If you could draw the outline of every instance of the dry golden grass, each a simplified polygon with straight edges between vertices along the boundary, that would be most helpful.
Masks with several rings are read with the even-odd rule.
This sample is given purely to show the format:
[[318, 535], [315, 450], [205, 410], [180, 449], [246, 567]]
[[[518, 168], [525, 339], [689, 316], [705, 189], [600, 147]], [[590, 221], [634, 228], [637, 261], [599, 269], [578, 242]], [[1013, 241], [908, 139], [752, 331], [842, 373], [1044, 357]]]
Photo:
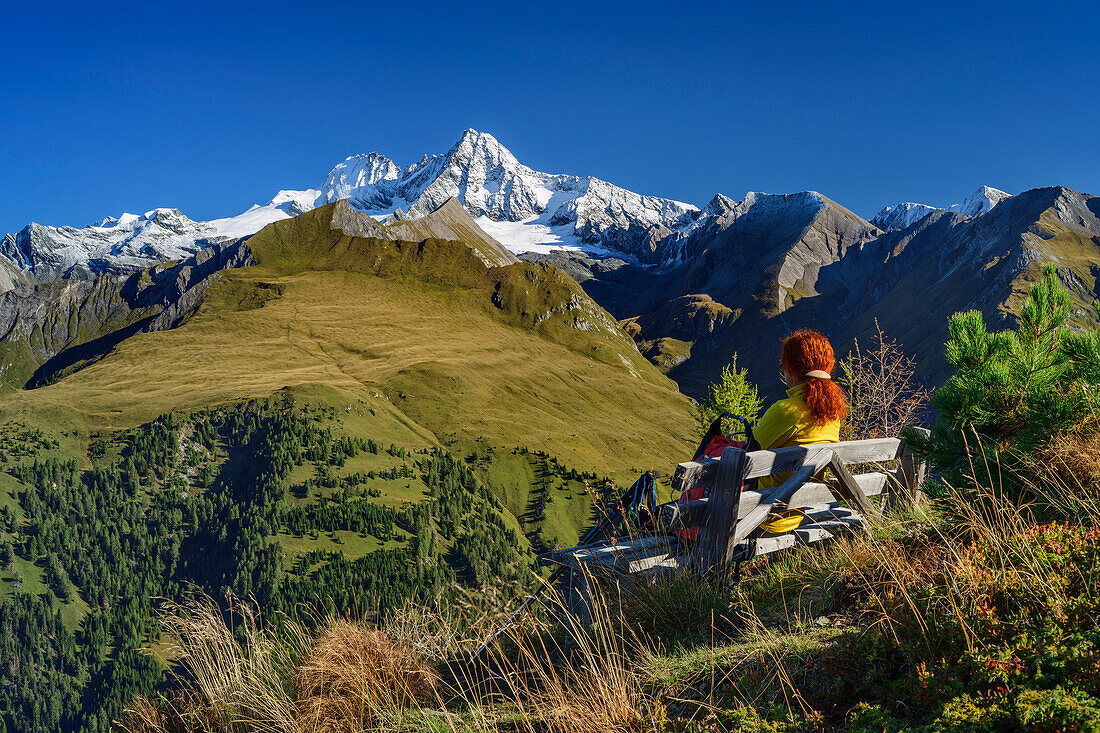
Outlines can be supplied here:
[[[387, 615], [383, 627], [385, 634], [396, 644], [401, 645], [433, 663], [449, 665], [456, 660], [465, 660], [511, 618], [518, 596], [523, 595], [524, 585], [504, 584], [473, 589], [455, 584], [448, 589], [447, 602], [427, 605], [410, 601]], [[512, 628], [521, 628], [530, 633], [545, 628], [546, 624], [539, 616], [528, 613], [512, 620]], [[463, 672], [455, 678], [465, 680], [470, 674]]]
[[176, 691], [166, 698], [138, 696], [131, 701], [120, 720], [116, 722], [113, 729], [125, 733], [204, 733], [218, 731], [257, 730], [238, 721], [225, 728], [223, 719], [218, 718], [190, 691]]
[[204, 596], [174, 607], [163, 621], [165, 630], [175, 643], [171, 651], [192, 683], [188, 687], [189, 695], [165, 706], [172, 716], [191, 722], [197, 730], [205, 729], [204, 721], [211, 722], [216, 730], [232, 730], [236, 728], [258, 731], [288, 733], [295, 731], [292, 694], [286, 683], [288, 672], [310, 644], [310, 636], [305, 626], [287, 618], [278, 633], [264, 627], [252, 604], [231, 601], [231, 610], [241, 641], [234, 635], [233, 624], [227, 622], [217, 604]]
[[1100, 487], [1100, 426], [1092, 423], [1078, 427], [1075, 431], [1059, 435], [1041, 451], [1032, 467], [1039, 481], [1050, 486], [1062, 486], [1079, 485], [1085, 487]]
[[294, 716], [300, 730], [312, 733], [350, 733], [384, 726], [403, 710], [437, 698], [439, 676], [421, 657], [403, 645], [396, 644], [383, 633], [348, 621], [331, 621], [293, 671], [293, 683], [296, 693]]
[[511, 673], [511, 701], [522, 714], [529, 731], [548, 730], [557, 733], [603, 733], [614, 730], [644, 730], [653, 726], [653, 721], [664, 717], [664, 707], [645, 687], [633, 661], [646, 645], [637, 636], [624, 631], [620, 610], [612, 595], [597, 593], [589, 609], [590, 621], [584, 625], [565, 612], [564, 599], [552, 591], [546, 601], [565, 626], [566, 642], [544, 634], [529, 634], [523, 629], [510, 629], [507, 635], [514, 651], [510, 656], [497, 653], [494, 665]]
[[251, 731], [258, 733], [331, 733], [393, 728], [404, 710], [428, 701], [438, 702], [439, 676], [417, 651], [389, 639], [385, 633], [345, 620], [329, 619], [315, 635], [302, 623], [284, 617], [278, 630], [265, 628], [251, 603], [231, 601], [230, 621], [212, 599], [202, 597], [171, 608], [161, 622], [172, 640], [180, 689], [169, 697], [134, 699], [119, 724], [120, 729], [132, 733], [160, 731]]
[[115, 728], [126, 733], [158, 733], [162, 731], [179, 731], [188, 729], [175, 724], [179, 722], [169, 712], [167, 706], [157, 704], [147, 696], [139, 695], [131, 701], [125, 711], [122, 719], [116, 724]]

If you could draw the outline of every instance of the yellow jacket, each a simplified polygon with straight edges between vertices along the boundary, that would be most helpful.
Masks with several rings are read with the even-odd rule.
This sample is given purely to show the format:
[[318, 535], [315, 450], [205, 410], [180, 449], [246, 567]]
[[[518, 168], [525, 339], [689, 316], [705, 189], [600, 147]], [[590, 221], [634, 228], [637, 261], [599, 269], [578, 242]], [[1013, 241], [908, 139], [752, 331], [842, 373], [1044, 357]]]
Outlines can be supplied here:
[[[764, 414], [755, 427], [753, 432], [762, 449], [835, 442], [839, 441], [840, 420], [819, 424], [815, 422], [804, 399], [804, 385], [800, 384], [787, 390], [788, 397], [773, 404]], [[771, 488], [779, 485], [791, 474], [787, 473], [763, 478], [758, 481], [758, 488]]]

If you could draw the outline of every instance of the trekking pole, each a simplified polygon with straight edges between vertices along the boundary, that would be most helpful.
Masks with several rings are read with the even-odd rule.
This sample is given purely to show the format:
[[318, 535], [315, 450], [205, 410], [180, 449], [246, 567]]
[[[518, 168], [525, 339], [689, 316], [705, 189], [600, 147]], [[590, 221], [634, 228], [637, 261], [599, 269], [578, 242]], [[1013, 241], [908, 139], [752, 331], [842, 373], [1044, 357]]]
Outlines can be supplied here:
[[[586, 545], [593, 541], [624, 512], [624, 508], [630, 508], [640, 501], [646, 487], [644, 479], [649, 478], [650, 474], [643, 474], [627, 492], [622, 495], [611, 514], [606, 514], [599, 524], [585, 534], [578, 546]], [[501, 627], [494, 632], [471, 656], [466, 663], [467, 667], [471, 666], [491, 645], [523, 612], [540, 594], [570, 568], [563, 565], [550, 574], [543, 584], [530, 595], [523, 602]], [[629, 495], [629, 504], [625, 504]]]
[[523, 602], [501, 627], [494, 632], [478, 649], [469, 659], [466, 663], [467, 667], [471, 666], [492, 644], [507, 628], [511, 626], [532, 602], [536, 600], [538, 596], [569, 568], [561, 566], [546, 579], [545, 584], [541, 586], [526, 598]]

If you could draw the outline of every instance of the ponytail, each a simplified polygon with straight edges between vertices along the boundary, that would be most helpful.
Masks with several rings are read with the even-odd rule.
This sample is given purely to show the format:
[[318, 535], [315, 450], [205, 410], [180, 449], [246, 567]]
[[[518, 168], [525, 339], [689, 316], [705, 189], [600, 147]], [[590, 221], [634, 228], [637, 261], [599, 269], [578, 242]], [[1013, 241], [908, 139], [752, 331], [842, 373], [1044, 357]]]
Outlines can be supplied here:
[[782, 362], [785, 370], [804, 379], [804, 398], [814, 421], [819, 424], [832, 423], [846, 418], [848, 410], [845, 394], [832, 378], [808, 375], [809, 372], [822, 372], [830, 375], [836, 366], [833, 348], [826, 337], [814, 330], [804, 329], [795, 332], [786, 338], [782, 345]]

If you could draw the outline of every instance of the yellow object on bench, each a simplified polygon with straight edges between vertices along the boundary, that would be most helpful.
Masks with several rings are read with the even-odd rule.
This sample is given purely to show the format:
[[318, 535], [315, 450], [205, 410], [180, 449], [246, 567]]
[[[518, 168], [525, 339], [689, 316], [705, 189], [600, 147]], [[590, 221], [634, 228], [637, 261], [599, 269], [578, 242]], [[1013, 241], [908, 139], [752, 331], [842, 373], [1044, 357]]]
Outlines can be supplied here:
[[783, 511], [770, 514], [766, 520], [759, 527], [767, 532], [774, 534], [783, 534], [792, 531], [800, 526], [805, 516], [804, 512], [800, 509], [788, 509]]

